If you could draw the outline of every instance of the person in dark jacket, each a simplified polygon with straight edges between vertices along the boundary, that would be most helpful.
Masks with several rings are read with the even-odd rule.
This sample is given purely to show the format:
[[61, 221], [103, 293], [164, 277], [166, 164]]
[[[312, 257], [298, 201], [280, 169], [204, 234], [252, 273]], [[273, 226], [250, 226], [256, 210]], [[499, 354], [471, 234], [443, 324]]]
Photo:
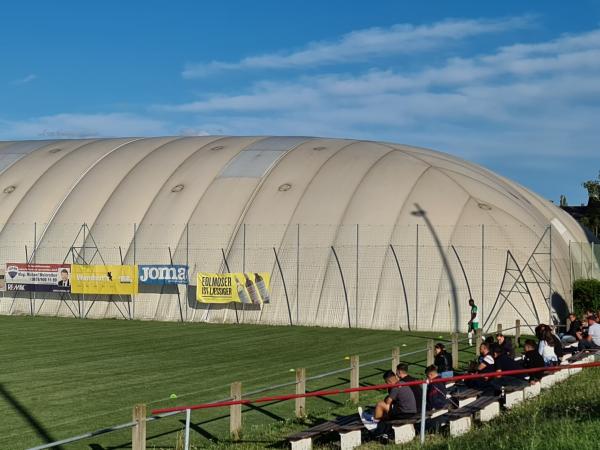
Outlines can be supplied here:
[[[505, 353], [503, 349], [499, 344], [495, 344], [492, 348], [492, 353], [494, 356], [495, 366], [496, 372], [503, 372], [523, 369], [523, 366], [516, 361], [511, 357]], [[523, 388], [528, 384], [525, 379], [525, 375], [514, 374], [512, 375], [508, 375], [491, 379], [490, 383], [494, 388], [498, 392], [502, 391], [502, 388], [509, 387]]]
[[[480, 354], [478, 360], [474, 363], [473, 372], [479, 374], [495, 372], [495, 363], [493, 355], [490, 351], [491, 344], [484, 342], [482, 342], [480, 346]], [[468, 387], [485, 391], [493, 390], [488, 378], [480, 378], [478, 379], [468, 379], [465, 383]]]
[[440, 376], [444, 378], [453, 376], [453, 366], [452, 355], [447, 352], [443, 343], [437, 343], [434, 348], [434, 363]]
[[554, 346], [555, 352], [560, 361], [561, 360], [565, 354], [565, 351], [561, 340], [554, 331], [550, 328], [550, 331], [554, 342]]
[[505, 336], [501, 333], [497, 333], [496, 336], [496, 342], [502, 349], [503, 353], [512, 358], [514, 358], [514, 350], [512, 342], [510, 338]]
[[425, 372], [427, 379], [429, 383], [427, 387], [427, 393], [426, 410], [432, 410], [445, 409], [448, 403], [447, 394], [447, 389], [444, 383], [431, 383], [435, 380], [441, 378], [438, 374], [437, 369], [435, 365], [429, 365]]
[[[536, 344], [533, 340], [529, 339], [525, 341], [524, 348], [525, 352], [523, 355], [522, 365], [524, 369], [542, 368], [545, 367], [544, 359], [540, 354], [537, 349], [538, 348]], [[529, 375], [530, 379], [530, 383], [539, 382], [543, 376], [543, 372], [536, 372]]]
[[570, 313], [568, 317], [570, 322], [569, 327], [566, 332], [566, 333], [561, 336], [561, 341], [564, 346], [574, 344], [577, 342], [577, 333], [582, 331], [582, 323], [577, 317], [574, 313]]

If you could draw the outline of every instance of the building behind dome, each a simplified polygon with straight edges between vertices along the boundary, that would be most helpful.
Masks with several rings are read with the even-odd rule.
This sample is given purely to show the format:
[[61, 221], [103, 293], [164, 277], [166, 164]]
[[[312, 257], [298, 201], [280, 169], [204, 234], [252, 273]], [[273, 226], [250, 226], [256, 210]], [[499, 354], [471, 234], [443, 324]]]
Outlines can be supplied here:
[[[487, 327], [513, 324], [516, 318], [531, 325], [549, 320], [550, 312], [561, 314], [571, 305], [572, 261], [591, 264], [590, 258], [570, 243], [587, 241], [583, 230], [568, 214], [525, 188], [479, 166], [440, 152], [390, 143], [301, 137], [232, 137], [210, 136], [0, 142], [0, 262], [143, 264], [190, 264], [192, 287], [138, 294], [131, 298], [43, 294], [19, 295], [6, 292], [0, 302], [1, 314], [31, 314], [105, 318], [231, 322], [425, 330], [464, 329], [469, 318], [468, 297], [475, 298]], [[272, 303], [259, 308], [253, 306], [200, 304], [195, 301], [194, 273], [199, 272], [272, 272]]]

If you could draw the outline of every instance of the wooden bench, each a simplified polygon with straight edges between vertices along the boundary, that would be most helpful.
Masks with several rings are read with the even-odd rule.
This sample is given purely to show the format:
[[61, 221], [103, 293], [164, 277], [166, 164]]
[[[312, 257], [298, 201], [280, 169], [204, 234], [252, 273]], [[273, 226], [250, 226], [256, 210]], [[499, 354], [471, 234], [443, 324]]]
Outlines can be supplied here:
[[483, 391], [476, 389], [465, 387], [458, 387], [450, 393], [452, 401], [460, 408], [474, 402], [477, 398], [483, 394]]
[[[307, 430], [288, 436], [287, 440], [291, 443], [292, 450], [307, 450], [312, 449], [312, 439], [321, 436], [336, 432], [340, 433], [340, 441], [342, 449], [350, 449], [360, 445], [360, 434], [364, 426], [358, 414], [354, 414], [347, 416], [339, 417], [334, 420], [327, 421], [312, 427]], [[358, 444], [353, 447], [352, 442], [356, 440], [356, 435], [358, 431]]]
[[[312, 439], [332, 433], [338, 433], [340, 438], [340, 446], [341, 450], [349, 450], [358, 447], [361, 443], [362, 430], [364, 429], [364, 425], [358, 414], [354, 414], [347, 416], [339, 417], [334, 420], [324, 422], [304, 431], [288, 436], [287, 439], [291, 444], [292, 450], [305, 450], [312, 449]], [[393, 433], [393, 439], [396, 444], [406, 443], [412, 441], [416, 435], [415, 426], [421, 422], [421, 415], [417, 414], [407, 418], [382, 421], [380, 425], [390, 427]], [[447, 409], [428, 411], [426, 415], [427, 419], [434, 419], [448, 413]]]
[[467, 433], [471, 429], [472, 423], [474, 418], [482, 422], [487, 422], [500, 414], [499, 396], [481, 396], [468, 404], [451, 411], [440, 417], [438, 420], [449, 423], [449, 434], [454, 437]]

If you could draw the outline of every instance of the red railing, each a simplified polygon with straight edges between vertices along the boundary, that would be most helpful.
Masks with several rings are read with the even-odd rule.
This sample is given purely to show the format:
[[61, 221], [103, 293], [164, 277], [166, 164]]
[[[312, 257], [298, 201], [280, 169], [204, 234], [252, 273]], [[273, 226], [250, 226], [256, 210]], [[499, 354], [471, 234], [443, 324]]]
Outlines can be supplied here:
[[445, 378], [438, 378], [430, 382], [426, 380], [419, 380], [394, 384], [385, 384], [352, 388], [326, 390], [309, 392], [302, 394], [293, 394], [262, 397], [255, 399], [248, 399], [234, 400], [176, 407], [165, 408], [152, 410], [152, 415], [182, 411], [214, 408], [238, 405], [244, 405], [258, 403], [265, 403], [275, 401], [285, 401], [300, 398], [328, 396], [357, 392], [366, 391], [387, 389], [396, 386], [411, 386], [432, 383], [444, 383], [467, 380], [489, 378], [547, 372], [553, 372], [568, 369], [581, 368], [600, 367], [600, 362], [589, 363], [562, 365], [548, 367], [494, 372], [482, 374], [471, 374], [461, 375]]

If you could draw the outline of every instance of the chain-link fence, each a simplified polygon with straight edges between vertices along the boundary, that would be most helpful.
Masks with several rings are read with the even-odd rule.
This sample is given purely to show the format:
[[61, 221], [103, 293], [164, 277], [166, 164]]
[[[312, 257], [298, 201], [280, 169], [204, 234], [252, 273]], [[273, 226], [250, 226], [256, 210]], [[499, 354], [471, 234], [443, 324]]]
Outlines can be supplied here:
[[[550, 226], [538, 229], [488, 224], [465, 226], [432, 226], [426, 220], [423, 225], [399, 226], [347, 225], [188, 225], [74, 224], [5, 224], [0, 234], [0, 264], [22, 262], [43, 263], [124, 264], [186, 264], [190, 270], [190, 285], [166, 286], [158, 292], [116, 296], [5, 292], [0, 304], [0, 314], [34, 314], [101, 318], [307, 325], [414, 330], [464, 330], [471, 313], [466, 300], [473, 298], [478, 307], [481, 323], [487, 328], [521, 319], [525, 325], [558, 320], [572, 307], [571, 282], [578, 277], [598, 277], [598, 246], [567, 242]], [[202, 304], [196, 301], [196, 272], [271, 272], [272, 303], [266, 305]]]
[[600, 244], [586, 242], [584, 243], [572, 243], [570, 245], [571, 263], [571, 267], [573, 279], [600, 279]]

